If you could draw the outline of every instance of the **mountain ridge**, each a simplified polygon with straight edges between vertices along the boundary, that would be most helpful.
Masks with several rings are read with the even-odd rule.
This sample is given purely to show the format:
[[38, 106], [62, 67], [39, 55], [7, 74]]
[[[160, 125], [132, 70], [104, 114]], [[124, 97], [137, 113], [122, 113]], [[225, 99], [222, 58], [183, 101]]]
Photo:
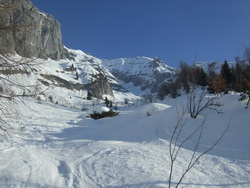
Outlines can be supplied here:
[[123, 85], [128, 91], [132, 84], [135, 87], [139, 87], [143, 94], [148, 92], [153, 93], [157, 92], [157, 86], [163, 82], [167, 82], [172, 80], [175, 73], [175, 69], [169, 66], [163, 62], [158, 58], [151, 58], [143, 56], [142, 57], [130, 58], [121, 58], [110, 60], [106, 60], [102, 63]]

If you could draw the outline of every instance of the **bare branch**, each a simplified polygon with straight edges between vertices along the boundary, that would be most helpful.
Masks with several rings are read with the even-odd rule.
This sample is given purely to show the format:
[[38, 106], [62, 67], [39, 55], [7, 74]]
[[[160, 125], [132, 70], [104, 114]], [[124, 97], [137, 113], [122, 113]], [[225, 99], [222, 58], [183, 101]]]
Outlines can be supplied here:
[[222, 104], [218, 102], [214, 101], [218, 98], [215, 96], [211, 96], [209, 97], [207, 96], [208, 92], [204, 90], [200, 92], [199, 92], [193, 88], [194, 89], [191, 89], [190, 93], [187, 94], [187, 103], [188, 111], [191, 117], [193, 118], [197, 118], [197, 117], [200, 113], [206, 109], [214, 110], [219, 113], [223, 113], [220, 111], [216, 108], [222, 106]]
[[[178, 116], [177, 122], [174, 128], [173, 132], [171, 136], [169, 150], [170, 161], [169, 182], [169, 188], [171, 187], [172, 183], [172, 179], [175, 167], [176, 160], [181, 157], [180, 149], [181, 150], [182, 150], [185, 143], [186, 143], [190, 140], [193, 139], [195, 144], [192, 150], [192, 154], [187, 162], [187, 166], [185, 167], [183, 172], [179, 178], [175, 186], [177, 188], [181, 183], [186, 175], [193, 167], [199, 160], [200, 158], [212, 150], [221, 142], [224, 136], [227, 132], [231, 123], [231, 118], [225, 129], [220, 135], [214, 142], [214, 143], [204, 151], [199, 151], [199, 147], [201, 146], [201, 140], [204, 135], [204, 129], [207, 118], [205, 117], [198, 127], [187, 136], [181, 141], [181, 136], [180, 136], [183, 131], [184, 127], [186, 126], [187, 120], [186, 111], [183, 112], [181, 116], [179, 116], [179, 113], [176, 106], [176, 108]], [[193, 138], [196, 136], [194, 135], [198, 135], [196, 139]]]

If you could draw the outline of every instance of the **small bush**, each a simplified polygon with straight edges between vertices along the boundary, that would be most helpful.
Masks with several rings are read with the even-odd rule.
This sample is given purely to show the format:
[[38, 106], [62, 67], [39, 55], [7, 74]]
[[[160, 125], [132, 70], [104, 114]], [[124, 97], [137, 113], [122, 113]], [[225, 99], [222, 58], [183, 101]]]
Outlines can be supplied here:
[[83, 106], [81, 110], [83, 111], [87, 111], [87, 108]]
[[89, 90], [87, 93], [87, 100], [92, 100], [93, 95]]
[[147, 116], [151, 116], [152, 114], [149, 110], [147, 113]]
[[109, 110], [111, 111], [105, 112], [100, 113], [102, 114], [94, 112], [95, 113], [91, 114], [90, 115], [91, 118], [96, 120], [99, 119], [107, 117], [113, 117], [118, 115], [120, 113], [118, 112], [114, 112], [113, 110]]
[[51, 103], [53, 103], [53, 98], [54, 97], [50, 96], [48, 98]]

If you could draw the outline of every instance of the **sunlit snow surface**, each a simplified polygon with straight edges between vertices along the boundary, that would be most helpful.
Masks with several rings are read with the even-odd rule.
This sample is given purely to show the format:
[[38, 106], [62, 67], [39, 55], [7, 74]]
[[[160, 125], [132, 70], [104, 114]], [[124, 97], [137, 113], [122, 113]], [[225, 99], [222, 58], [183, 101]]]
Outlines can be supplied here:
[[[181, 113], [186, 97], [184, 96], [175, 100], [167, 99], [162, 104], [158, 103], [148, 104], [144, 106], [122, 106], [117, 110], [121, 113], [118, 117], [93, 120], [85, 117], [87, 111], [82, 111], [66, 108], [46, 102], [40, 103], [32, 99], [24, 99], [26, 105], [19, 105], [21, 114], [15, 125], [20, 128], [11, 132], [11, 137], [7, 140], [2, 138], [0, 144], [0, 187], [22, 187], [62, 188], [66, 187], [83, 188], [111, 188], [166, 187], [170, 168], [169, 159], [169, 141], [177, 116], [177, 112]], [[193, 168], [183, 180], [181, 187], [250, 187], [250, 122], [249, 110], [244, 109], [244, 105], [237, 100], [239, 96], [235, 94], [230, 94], [223, 97], [219, 100], [225, 105], [221, 107], [223, 114], [218, 114], [214, 111], [207, 110], [200, 115], [197, 120], [188, 118], [186, 128], [183, 132], [183, 137], [190, 132], [193, 128], [201, 123], [206, 115], [206, 125], [201, 143], [201, 150], [211, 144], [225, 128], [231, 119], [230, 129], [225, 136], [222, 143], [209, 154], [204, 156]], [[174, 187], [183, 169], [191, 155], [192, 141], [185, 145], [178, 159], [174, 170], [173, 181]], [[149, 111], [151, 116], [146, 116]]]

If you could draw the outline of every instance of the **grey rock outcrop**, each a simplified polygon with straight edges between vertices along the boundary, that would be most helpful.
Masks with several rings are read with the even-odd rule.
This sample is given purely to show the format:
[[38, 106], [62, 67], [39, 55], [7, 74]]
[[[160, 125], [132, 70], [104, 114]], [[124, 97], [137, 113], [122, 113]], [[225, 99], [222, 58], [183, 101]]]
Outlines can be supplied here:
[[108, 81], [108, 80], [103, 73], [99, 73], [98, 75], [95, 75], [95, 81], [94, 81], [90, 84], [88, 84], [84, 87], [88, 88], [89, 91], [91, 91], [94, 97], [102, 99], [104, 94], [112, 96], [114, 96], [112, 87], [111, 86]]
[[5, 52], [15, 52], [21, 56], [26, 57], [37, 57], [45, 59], [50, 58], [54, 60], [58, 60], [64, 58], [67, 50], [63, 47], [62, 38], [60, 27], [60, 23], [51, 16], [38, 10], [29, 0], [0, 0], [1, 5], [0, 12], [0, 43], [1, 49]]

